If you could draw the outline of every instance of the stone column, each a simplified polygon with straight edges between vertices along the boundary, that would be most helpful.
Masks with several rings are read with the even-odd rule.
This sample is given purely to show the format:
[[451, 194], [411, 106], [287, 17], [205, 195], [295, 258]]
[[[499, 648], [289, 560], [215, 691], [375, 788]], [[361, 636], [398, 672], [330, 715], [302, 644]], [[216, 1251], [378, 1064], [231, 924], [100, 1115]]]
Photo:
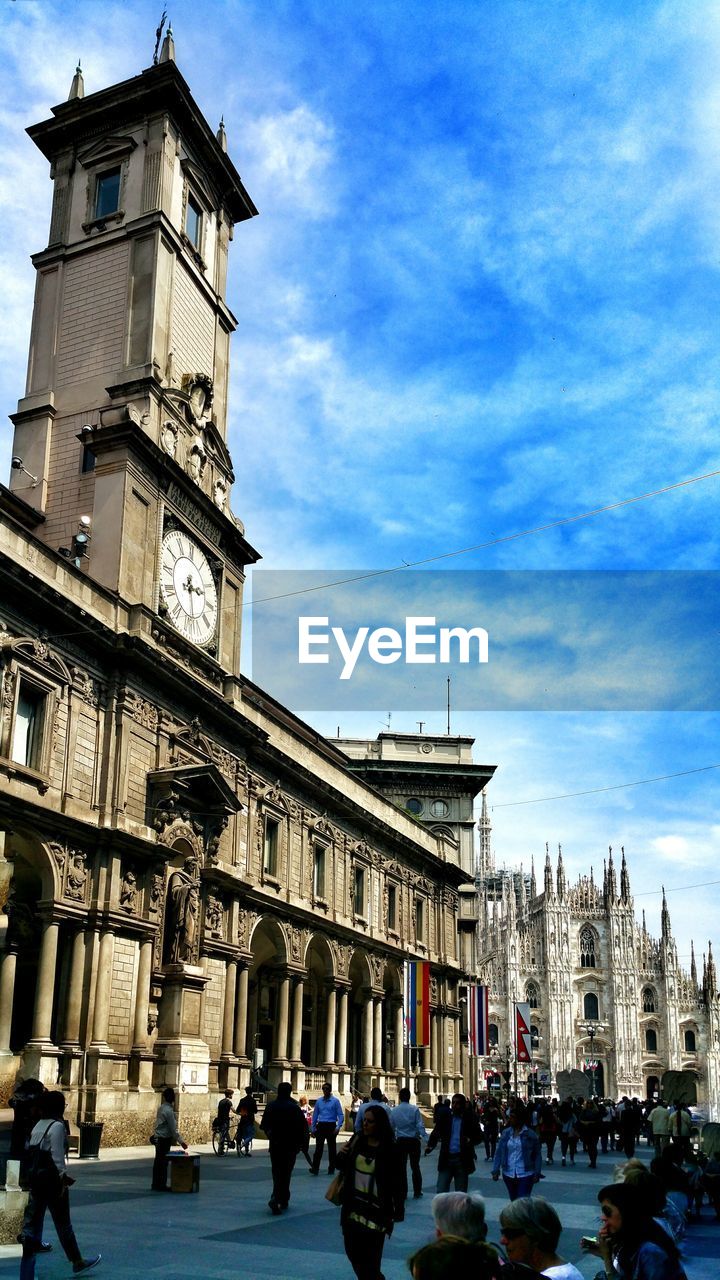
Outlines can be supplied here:
[[347, 1066], [348, 1013], [349, 990], [345, 987], [338, 992], [338, 1027], [336, 1057], [337, 1064], [343, 1067]]
[[254, 1061], [254, 1052], [256, 1048], [256, 1042], [258, 1026], [258, 984], [256, 978], [250, 987], [249, 984], [248, 1007], [248, 1015], [246, 1029], [246, 1054], [251, 1061]]
[[301, 976], [295, 979], [293, 991], [292, 1024], [290, 1052], [290, 1059], [293, 1066], [302, 1066], [302, 1029], [304, 986], [304, 980]]
[[447, 1087], [446, 1078], [448, 1070], [447, 1037], [447, 1030], [446, 1019], [444, 1015], [440, 1014], [438, 1019], [439, 1041], [439, 1049], [438, 1060], [439, 1072], [441, 1080], [440, 1088], [443, 1092]]
[[235, 1057], [242, 1059], [247, 1058], [247, 1028], [249, 972], [246, 964], [240, 962], [237, 978], [237, 990], [235, 1008], [234, 1042], [233, 1047]]
[[16, 968], [17, 954], [13, 948], [3, 953], [0, 963], [0, 1054], [9, 1054]]
[[394, 1043], [395, 1045], [395, 1062], [394, 1066], [396, 1071], [404, 1072], [404, 1028], [403, 1009], [402, 1004], [397, 1004], [394, 1011], [395, 1033]]
[[285, 974], [279, 982], [278, 993], [277, 1021], [275, 1030], [274, 1061], [284, 1063], [287, 1059], [290, 982], [289, 974]]
[[374, 1062], [378, 1069], [382, 1071], [384, 1067], [385, 1047], [383, 1043], [382, 1024], [382, 998], [376, 995], [373, 999], [374, 1029], [373, 1038]]
[[55, 985], [59, 926], [54, 922], [49, 922], [44, 927], [41, 943], [32, 1031], [32, 1041], [36, 1043], [50, 1043]]
[[233, 1040], [237, 971], [237, 962], [231, 958], [226, 965], [221, 1048], [221, 1057], [225, 1059], [233, 1058]]
[[374, 1030], [373, 1001], [372, 996], [368, 994], [366, 1000], [363, 1010], [362, 1019], [362, 1050], [363, 1068], [372, 1069], [373, 1063], [373, 1036]]
[[153, 954], [153, 939], [145, 939], [140, 942], [134, 1018], [133, 1047], [133, 1052], [141, 1052], [147, 1048], [148, 1030], [148, 1015], [150, 988]]
[[85, 931], [79, 928], [73, 938], [69, 984], [66, 1006], [63, 1044], [69, 1048], [79, 1047], [80, 1026], [81, 1022], [85, 958]]
[[331, 1067], [335, 1065], [336, 1012], [336, 993], [334, 984], [329, 984], [327, 989], [326, 1004], [325, 1067]]
[[101, 934], [99, 951], [92, 1039], [92, 1046], [96, 1048], [107, 1045], [114, 947], [114, 935], [111, 931], [107, 930]]

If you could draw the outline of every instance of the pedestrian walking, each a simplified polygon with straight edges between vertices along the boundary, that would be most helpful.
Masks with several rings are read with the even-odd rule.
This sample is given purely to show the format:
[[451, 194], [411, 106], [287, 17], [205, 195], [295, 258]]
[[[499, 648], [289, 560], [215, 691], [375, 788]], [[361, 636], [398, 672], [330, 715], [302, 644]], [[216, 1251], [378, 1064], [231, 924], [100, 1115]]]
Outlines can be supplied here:
[[354, 1134], [350, 1142], [337, 1153], [338, 1166], [343, 1174], [341, 1221], [345, 1251], [358, 1280], [382, 1280], [381, 1262], [385, 1239], [392, 1234], [394, 1223], [404, 1218], [404, 1203], [401, 1197], [398, 1154], [387, 1112], [379, 1105], [371, 1105], [364, 1112], [362, 1134]]
[[155, 1158], [153, 1164], [151, 1190], [162, 1192], [170, 1190], [167, 1184], [168, 1156], [172, 1144], [179, 1145], [183, 1150], [187, 1150], [187, 1144], [179, 1134], [174, 1108], [175, 1092], [170, 1086], [163, 1090], [161, 1104], [157, 1112], [153, 1137], [155, 1148]]
[[46, 1211], [50, 1212], [59, 1240], [75, 1274], [91, 1270], [101, 1261], [101, 1254], [84, 1258], [80, 1251], [70, 1219], [69, 1187], [76, 1181], [67, 1173], [66, 1148], [67, 1131], [64, 1120], [65, 1098], [59, 1090], [44, 1093], [40, 1102], [41, 1117], [33, 1127], [26, 1153], [26, 1168], [29, 1184], [29, 1199], [24, 1213], [22, 1229], [18, 1238], [22, 1246], [20, 1280], [34, 1280], [37, 1253], [48, 1252], [50, 1247], [42, 1244], [42, 1232]]
[[394, 1133], [400, 1159], [402, 1195], [404, 1201], [408, 1196], [407, 1164], [409, 1159], [411, 1171], [414, 1198], [419, 1198], [423, 1195], [420, 1159], [423, 1142], [427, 1142], [428, 1138], [419, 1108], [410, 1102], [410, 1089], [405, 1087], [399, 1091], [399, 1102], [390, 1112], [390, 1121]]
[[269, 1140], [269, 1150], [273, 1182], [272, 1194], [268, 1203], [272, 1213], [277, 1216], [287, 1209], [290, 1199], [290, 1183], [298, 1152], [307, 1149], [309, 1138], [307, 1122], [299, 1105], [291, 1096], [291, 1082], [283, 1081], [278, 1084], [276, 1099], [268, 1104], [264, 1113], [261, 1125]]
[[574, 1166], [578, 1140], [578, 1136], [575, 1113], [571, 1101], [567, 1099], [561, 1103], [558, 1116], [560, 1127], [561, 1164], [565, 1167], [568, 1154], [570, 1159], [570, 1164]]
[[497, 1103], [494, 1099], [490, 1099], [485, 1105], [482, 1111], [482, 1124], [483, 1138], [486, 1155], [486, 1162], [490, 1162], [494, 1157], [500, 1130], [500, 1112]]
[[597, 1163], [597, 1155], [601, 1124], [600, 1114], [593, 1098], [586, 1100], [577, 1119], [576, 1124], [580, 1137], [589, 1160], [589, 1167], [595, 1170]]
[[649, 1113], [647, 1120], [656, 1156], [660, 1156], [670, 1140], [670, 1130], [671, 1118], [664, 1103], [660, 1100]]
[[456, 1191], [467, 1191], [469, 1175], [475, 1170], [475, 1147], [482, 1140], [477, 1120], [462, 1094], [454, 1094], [450, 1109], [443, 1108], [438, 1111], [438, 1119], [428, 1141], [425, 1152], [426, 1156], [440, 1143], [440, 1150], [438, 1162], [437, 1193], [449, 1191], [454, 1182]]
[[381, 1089], [376, 1086], [371, 1089], [369, 1099], [361, 1104], [355, 1115], [354, 1122], [354, 1130], [357, 1134], [362, 1131], [362, 1120], [365, 1110], [372, 1105], [379, 1105], [383, 1107], [390, 1116], [392, 1110], [385, 1099]]
[[497, 1182], [501, 1172], [511, 1201], [531, 1195], [533, 1186], [541, 1177], [541, 1148], [537, 1135], [528, 1125], [526, 1107], [516, 1099], [509, 1108], [506, 1126], [501, 1133], [493, 1163], [492, 1178]]
[[315, 1102], [311, 1129], [316, 1141], [310, 1172], [318, 1177], [325, 1142], [328, 1146], [328, 1174], [334, 1174], [336, 1166], [336, 1137], [344, 1122], [344, 1113], [340, 1101], [332, 1092], [332, 1085], [326, 1081], [322, 1089], [322, 1096]]

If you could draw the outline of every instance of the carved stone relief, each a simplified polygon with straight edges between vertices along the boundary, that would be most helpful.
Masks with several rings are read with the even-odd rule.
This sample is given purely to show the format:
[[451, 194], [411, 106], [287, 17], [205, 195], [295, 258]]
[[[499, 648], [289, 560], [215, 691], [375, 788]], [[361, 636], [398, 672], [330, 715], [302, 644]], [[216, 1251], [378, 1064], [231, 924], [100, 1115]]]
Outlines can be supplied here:
[[137, 913], [138, 893], [137, 877], [133, 867], [127, 867], [124, 872], [120, 888], [119, 900], [120, 908], [130, 914]]

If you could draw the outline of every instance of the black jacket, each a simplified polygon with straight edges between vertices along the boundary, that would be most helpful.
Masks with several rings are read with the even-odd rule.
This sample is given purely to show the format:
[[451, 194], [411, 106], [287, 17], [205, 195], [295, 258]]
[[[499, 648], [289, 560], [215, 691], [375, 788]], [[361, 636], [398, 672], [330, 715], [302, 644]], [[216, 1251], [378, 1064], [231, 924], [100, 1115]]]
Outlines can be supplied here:
[[[460, 1156], [463, 1170], [471, 1174], [475, 1168], [475, 1147], [481, 1140], [479, 1124], [472, 1112], [468, 1109], [463, 1114], [461, 1119]], [[438, 1171], [447, 1169], [450, 1159], [449, 1148], [452, 1134], [453, 1112], [444, 1110], [439, 1115], [435, 1126], [428, 1141], [428, 1149], [432, 1150], [440, 1143], [440, 1152], [438, 1162]]]
[[[384, 1229], [388, 1236], [392, 1233], [394, 1222], [404, 1220], [404, 1200], [401, 1193], [401, 1163], [395, 1140], [372, 1150], [375, 1160], [375, 1195], [380, 1203]], [[356, 1135], [343, 1147], [336, 1151], [336, 1164], [343, 1177], [342, 1189], [341, 1224], [346, 1221], [353, 1208], [355, 1180], [355, 1158], [358, 1152], [365, 1150], [363, 1135]]]
[[269, 1140], [270, 1151], [281, 1150], [298, 1152], [307, 1148], [309, 1138], [306, 1120], [297, 1102], [291, 1098], [275, 1099], [266, 1106], [261, 1125]]

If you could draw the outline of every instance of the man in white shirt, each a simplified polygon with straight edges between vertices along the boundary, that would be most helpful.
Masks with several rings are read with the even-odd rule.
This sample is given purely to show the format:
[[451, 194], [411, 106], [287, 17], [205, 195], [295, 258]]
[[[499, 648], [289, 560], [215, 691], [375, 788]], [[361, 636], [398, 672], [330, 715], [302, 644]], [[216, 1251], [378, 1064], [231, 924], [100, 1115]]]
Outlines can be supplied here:
[[326, 1081], [322, 1090], [322, 1096], [316, 1101], [312, 1118], [311, 1131], [316, 1140], [315, 1150], [310, 1171], [314, 1176], [318, 1176], [325, 1142], [328, 1146], [328, 1174], [335, 1173], [336, 1137], [344, 1122], [344, 1114], [342, 1106], [338, 1098], [332, 1094], [332, 1085]]
[[414, 1198], [420, 1198], [422, 1194], [422, 1175], [420, 1165], [421, 1145], [428, 1138], [419, 1108], [410, 1102], [410, 1090], [403, 1087], [400, 1091], [398, 1105], [390, 1110], [390, 1121], [396, 1138], [398, 1150], [401, 1158], [402, 1178], [402, 1195], [404, 1201], [408, 1196], [407, 1161], [410, 1160]]

